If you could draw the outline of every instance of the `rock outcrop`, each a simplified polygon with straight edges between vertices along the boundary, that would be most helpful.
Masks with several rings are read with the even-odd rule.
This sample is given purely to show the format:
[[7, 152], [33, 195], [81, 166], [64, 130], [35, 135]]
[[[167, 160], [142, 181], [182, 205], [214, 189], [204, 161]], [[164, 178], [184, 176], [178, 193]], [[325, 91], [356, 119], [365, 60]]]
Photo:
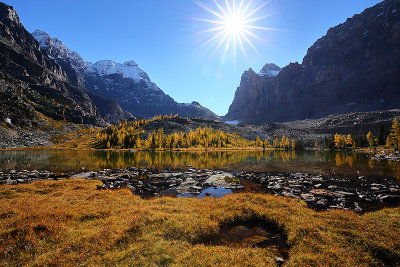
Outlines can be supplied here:
[[400, 0], [387, 0], [375, 6], [367, 9], [362, 13], [331, 29], [309, 49], [301, 64], [297, 63], [292, 63], [282, 69], [276, 77], [262, 74], [268, 72], [264, 70], [257, 74], [251, 69], [243, 74], [242, 80], [225, 120], [237, 120], [243, 123], [261, 124], [266, 122], [291, 121], [312, 118], [318, 118], [331, 114], [336, 114], [363, 111], [387, 110], [400, 107], [400, 42]]

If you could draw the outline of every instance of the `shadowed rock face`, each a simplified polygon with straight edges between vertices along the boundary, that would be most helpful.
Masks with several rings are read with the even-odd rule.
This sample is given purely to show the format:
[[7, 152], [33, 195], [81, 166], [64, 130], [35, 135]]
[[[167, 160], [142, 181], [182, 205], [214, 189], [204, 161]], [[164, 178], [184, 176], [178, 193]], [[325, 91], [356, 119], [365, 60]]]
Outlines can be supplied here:
[[[83, 123], [100, 124], [103, 122], [98, 115], [98, 111], [87, 94], [82, 89], [71, 84], [65, 72], [60, 65], [50, 58], [41, 49], [38, 43], [29, 32], [27, 32], [21, 23], [13, 7], [0, 3], [0, 72], [4, 74], [2, 76], [3, 85], [1, 89], [2, 93], [11, 95], [15, 94], [14, 90], [18, 90], [18, 92], [24, 88], [24, 92], [32, 96], [29, 100], [34, 103], [28, 103], [27, 106], [34, 106], [36, 110], [39, 107], [44, 114], [51, 116], [57, 114], [49, 100], [55, 100], [51, 102], [70, 107], [71, 111], [66, 115], [66, 119], [78, 123]], [[4, 114], [3, 115], [17, 118], [19, 114]], [[11, 108], [4, 107], [4, 113], [10, 113]], [[13, 106], [12, 101], [8, 101], [7, 105]], [[3, 77], [9, 77], [8, 81]]]
[[236, 92], [234, 100], [225, 119], [258, 124], [275, 121], [290, 121], [311, 118], [319, 118], [330, 114], [363, 111], [385, 110], [400, 107], [400, 42], [400, 0], [387, 0], [371, 8], [367, 9], [362, 13], [331, 29], [309, 49], [301, 64], [297, 63], [292, 63], [282, 69], [276, 77], [257, 74], [251, 69], [243, 74], [241, 83]]

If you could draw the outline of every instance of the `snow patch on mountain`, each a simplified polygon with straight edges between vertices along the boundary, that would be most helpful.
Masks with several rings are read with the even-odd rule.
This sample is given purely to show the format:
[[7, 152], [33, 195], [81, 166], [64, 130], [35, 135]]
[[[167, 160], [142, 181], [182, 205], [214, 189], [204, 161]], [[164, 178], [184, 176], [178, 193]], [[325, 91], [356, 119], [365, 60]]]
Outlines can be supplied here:
[[152, 82], [146, 72], [141, 69], [135, 61], [128, 61], [124, 63], [119, 63], [109, 60], [104, 60], [96, 62], [97, 63], [85, 62], [79, 55], [79, 54], [71, 50], [62, 43], [62, 41], [56, 38], [51, 38], [51, 36], [45, 32], [40, 30], [35, 30], [32, 34], [39, 43], [41, 47], [48, 51], [49, 56], [53, 59], [62, 59], [68, 61], [76, 67], [90, 74], [96, 74], [102, 76], [114, 74], [121, 74], [123, 78], [131, 79], [138, 83], [143, 81], [146, 84], [148, 89], [156, 91], [161, 90], [157, 85]]
[[86, 64], [86, 70], [91, 73], [96, 73], [100, 75], [107, 75], [119, 73], [125, 78], [129, 78], [139, 82], [142, 78], [143, 79], [147, 80], [148, 78], [147, 74], [142, 70], [138, 66], [134, 61], [129, 61], [122, 64], [109, 60], [104, 60], [94, 63], [88, 62]]
[[280, 73], [281, 69], [280, 67], [272, 63], [268, 63], [270, 64], [267, 64], [260, 70], [259, 75], [262, 76], [275, 77]]
[[32, 35], [39, 43], [41, 47], [47, 50], [51, 51], [51, 53], [48, 53], [48, 56], [53, 59], [60, 58], [58, 59], [68, 60], [75, 66], [82, 68], [84, 64], [83, 60], [77, 52], [73, 51], [63, 44], [62, 41], [56, 38], [51, 38], [46, 32], [39, 30], [35, 30]]

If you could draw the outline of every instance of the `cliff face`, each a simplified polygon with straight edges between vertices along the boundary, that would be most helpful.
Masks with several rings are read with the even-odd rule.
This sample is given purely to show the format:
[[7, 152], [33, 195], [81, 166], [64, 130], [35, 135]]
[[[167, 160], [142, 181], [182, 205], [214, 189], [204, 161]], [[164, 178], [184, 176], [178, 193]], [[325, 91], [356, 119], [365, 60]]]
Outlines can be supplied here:
[[[0, 62], [1, 94], [4, 96], [11, 96], [9, 100], [4, 102], [0, 111], [0, 119], [4, 121], [6, 117], [14, 121], [20, 121], [20, 112], [14, 108], [14, 102], [10, 100], [14, 97], [18, 98], [18, 103], [27, 107], [30, 113], [36, 110], [56, 119], [65, 119], [77, 123], [83, 123], [100, 124], [104, 123], [99, 116], [97, 109], [87, 94], [80, 88], [73, 85], [69, 80], [65, 72], [59, 64], [47, 56], [46, 52], [42, 51], [38, 43], [29, 32], [27, 32], [21, 23], [13, 7], [0, 3]], [[25, 122], [29, 124], [28, 118], [33, 118], [34, 115], [30, 114]]]
[[362, 13], [331, 29], [309, 49], [301, 64], [292, 63], [282, 69], [276, 77], [258, 75], [250, 70], [244, 74], [234, 100], [225, 119], [257, 124], [274, 121], [290, 121], [311, 118], [316, 118], [335, 113], [345, 113], [359, 111], [385, 110], [400, 107], [400, 0], [387, 0], [371, 8], [367, 9]]

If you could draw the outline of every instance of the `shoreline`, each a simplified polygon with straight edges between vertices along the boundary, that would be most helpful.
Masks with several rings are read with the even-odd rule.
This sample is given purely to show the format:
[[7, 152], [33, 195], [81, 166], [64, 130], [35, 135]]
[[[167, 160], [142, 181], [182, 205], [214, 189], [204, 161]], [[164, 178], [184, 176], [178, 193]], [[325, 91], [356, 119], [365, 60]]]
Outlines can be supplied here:
[[338, 209], [350, 210], [360, 213], [370, 212], [386, 208], [398, 207], [400, 203], [400, 186], [395, 178], [382, 180], [373, 177], [343, 178], [339, 176], [315, 174], [304, 172], [263, 172], [239, 170], [207, 169], [189, 167], [185, 168], [167, 168], [167, 169], [135, 167], [108, 169], [72, 171], [62, 172], [43, 170], [0, 170], [0, 185], [17, 185], [28, 184], [38, 181], [82, 179], [99, 181], [103, 184], [96, 188], [102, 190], [129, 189], [132, 193], [146, 199], [152, 199], [162, 197], [184, 197], [197, 198], [214, 197], [218, 198], [231, 194], [243, 193], [269, 195], [275, 195], [304, 201], [309, 208], [319, 211]]

